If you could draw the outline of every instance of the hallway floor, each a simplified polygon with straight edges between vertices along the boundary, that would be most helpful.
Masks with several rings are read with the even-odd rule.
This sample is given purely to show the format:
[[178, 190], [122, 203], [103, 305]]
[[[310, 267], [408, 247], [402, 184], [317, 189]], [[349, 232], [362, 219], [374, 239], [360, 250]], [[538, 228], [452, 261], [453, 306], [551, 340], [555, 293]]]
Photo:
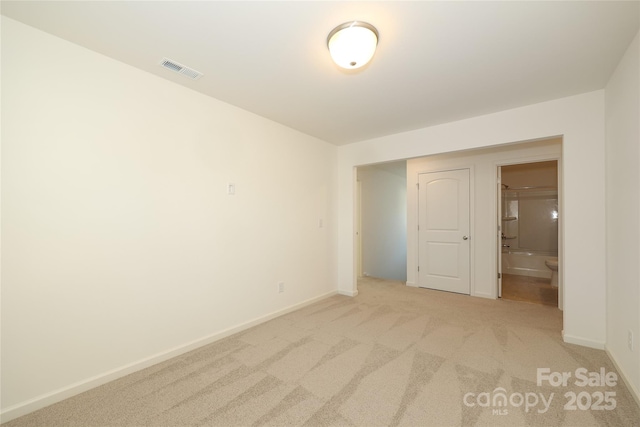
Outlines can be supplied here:
[[502, 298], [507, 299], [546, 305], [558, 307], [558, 288], [552, 287], [549, 279], [508, 274], [504, 274], [502, 281]]

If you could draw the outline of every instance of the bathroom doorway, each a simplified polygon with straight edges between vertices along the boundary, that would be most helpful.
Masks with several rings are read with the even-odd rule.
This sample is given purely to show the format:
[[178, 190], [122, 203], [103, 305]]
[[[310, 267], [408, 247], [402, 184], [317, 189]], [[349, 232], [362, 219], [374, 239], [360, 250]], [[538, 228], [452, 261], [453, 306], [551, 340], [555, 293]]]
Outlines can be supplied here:
[[499, 294], [502, 298], [559, 307], [558, 254], [558, 234], [560, 210], [558, 186], [558, 160], [504, 165], [498, 167], [498, 190], [500, 195], [498, 199], [499, 243], [498, 265], [499, 269]]

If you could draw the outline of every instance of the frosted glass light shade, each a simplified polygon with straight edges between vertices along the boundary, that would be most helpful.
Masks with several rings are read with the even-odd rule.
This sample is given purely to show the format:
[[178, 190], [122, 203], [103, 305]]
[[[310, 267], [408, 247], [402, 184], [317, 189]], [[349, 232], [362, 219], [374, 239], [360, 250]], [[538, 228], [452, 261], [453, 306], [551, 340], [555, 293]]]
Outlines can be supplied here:
[[362, 67], [370, 61], [374, 54], [377, 46], [378, 38], [378, 32], [372, 25], [364, 22], [353, 21], [341, 25], [332, 30], [327, 39], [328, 47], [332, 58], [337, 65], [346, 69], [354, 69]]

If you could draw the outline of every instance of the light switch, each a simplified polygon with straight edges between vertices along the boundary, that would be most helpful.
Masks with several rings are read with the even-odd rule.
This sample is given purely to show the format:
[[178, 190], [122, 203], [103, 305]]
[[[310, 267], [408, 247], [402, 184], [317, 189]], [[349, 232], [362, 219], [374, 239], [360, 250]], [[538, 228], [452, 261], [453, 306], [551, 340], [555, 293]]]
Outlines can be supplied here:
[[227, 185], [227, 194], [230, 195], [235, 195], [235, 184], [231, 183], [230, 183], [228, 184]]

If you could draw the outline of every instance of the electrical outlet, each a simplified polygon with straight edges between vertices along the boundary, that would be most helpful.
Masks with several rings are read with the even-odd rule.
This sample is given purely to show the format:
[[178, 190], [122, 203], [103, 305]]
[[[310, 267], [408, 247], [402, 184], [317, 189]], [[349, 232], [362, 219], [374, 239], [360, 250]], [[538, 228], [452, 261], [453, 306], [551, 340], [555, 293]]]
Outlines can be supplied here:
[[283, 293], [284, 291], [284, 282], [279, 282], [278, 285], [278, 291], [279, 293]]
[[628, 330], [628, 347], [630, 351], [633, 351], [634, 347], [633, 332], [632, 330]]

